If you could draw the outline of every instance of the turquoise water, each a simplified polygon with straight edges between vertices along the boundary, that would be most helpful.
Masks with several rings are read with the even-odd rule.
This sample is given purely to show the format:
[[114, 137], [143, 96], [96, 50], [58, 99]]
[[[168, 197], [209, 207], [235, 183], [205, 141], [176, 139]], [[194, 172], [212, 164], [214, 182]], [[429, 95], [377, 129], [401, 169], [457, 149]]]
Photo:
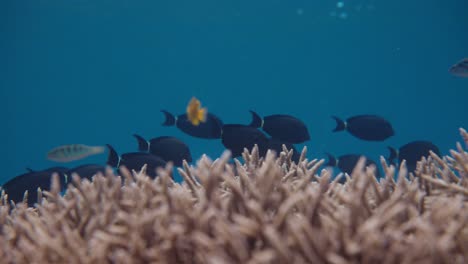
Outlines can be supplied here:
[[[0, 183], [25, 172], [25, 168], [42, 169], [59, 164], [45, 159], [46, 152], [57, 145], [77, 143], [93, 145], [112, 144], [119, 153], [136, 151], [136, 142], [131, 135], [137, 133], [148, 138], [164, 135], [173, 135], [188, 143], [195, 160], [204, 153], [215, 159], [224, 149], [220, 141], [193, 138], [172, 127], [161, 127], [164, 118], [159, 109], [165, 109], [175, 114], [182, 114], [191, 96], [196, 96], [209, 111], [221, 117], [225, 123], [249, 123], [251, 109], [262, 115], [282, 113], [297, 116], [307, 124], [312, 139], [307, 144], [310, 157], [325, 157], [325, 151], [335, 154], [363, 153], [377, 161], [380, 155], [388, 156], [387, 145], [397, 147], [416, 139], [432, 140], [446, 155], [459, 139], [458, 127], [468, 128], [468, 80], [449, 75], [448, 67], [468, 55], [468, 4], [467, 0], [425, 1], [385, 1], [381, 0], [317, 1], [274, 0], [266, 1], [175, 0], [167, 1], [77, 0], [21, 1], [5, 0], [0, 2], [0, 90], [2, 101], [0, 115], [2, 121], [0, 159], [3, 170]], [[335, 115], [345, 118], [359, 114], [378, 114], [390, 120], [396, 132], [395, 136], [383, 142], [364, 142], [345, 133], [332, 133], [335, 123], [329, 116]], [[103, 154], [66, 165], [70, 167], [86, 163], [104, 163], [107, 156]]]

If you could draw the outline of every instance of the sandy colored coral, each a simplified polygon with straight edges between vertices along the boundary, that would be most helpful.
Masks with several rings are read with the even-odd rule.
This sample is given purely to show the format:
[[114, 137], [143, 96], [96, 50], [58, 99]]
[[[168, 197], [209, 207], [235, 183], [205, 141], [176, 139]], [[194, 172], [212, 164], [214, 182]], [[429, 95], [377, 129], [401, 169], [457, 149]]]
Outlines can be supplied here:
[[[60, 197], [58, 180], [55, 176], [51, 191], [43, 193], [36, 208], [27, 208], [21, 203], [12, 208], [3, 194], [0, 210], [0, 262], [7, 263], [234, 263], [468, 263], [468, 154], [459, 143], [455, 150], [448, 157], [439, 157], [433, 153], [419, 163], [416, 173], [408, 174], [404, 163], [397, 169], [381, 161], [386, 176], [379, 181], [374, 176], [375, 167], [364, 167], [364, 160], [360, 161], [344, 185], [332, 180], [331, 171], [320, 168], [324, 160], [307, 161], [305, 148], [298, 164], [291, 162], [292, 152], [282, 151], [277, 159], [273, 153], [268, 153], [264, 159], [259, 157], [257, 148], [243, 153], [244, 163], [236, 161], [235, 166], [228, 163], [229, 157], [227, 153], [215, 161], [203, 156], [193, 168], [186, 163], [179, 171], [186, 180], [181, 185], [171, 180], [172, 167], [158, 170], [159, 177], [152, 181], [143, 171], [139, 173], [124, 171], [122, 176], [115, 176], [110, 170], [104, 175], [98, 175], [90, 182], [75, 176], [65, 195]], [[468, 139], [467, 131], [459, 130], [467, 145]]]

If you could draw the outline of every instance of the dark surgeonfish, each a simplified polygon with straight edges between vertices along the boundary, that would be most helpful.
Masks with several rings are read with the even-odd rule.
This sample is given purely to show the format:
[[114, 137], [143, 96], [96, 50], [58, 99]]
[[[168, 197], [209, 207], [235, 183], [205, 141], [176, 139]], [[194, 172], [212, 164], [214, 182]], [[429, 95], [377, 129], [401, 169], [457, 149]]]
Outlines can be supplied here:
[[293, 154], [291, 159], [296, 163], [298, 163], [300, 157], [300, 153], [297, 150], [293, 144], [288, 142], [273, 138], [268, 139], [268, 143], [267, 148], [276, 152], [276, 155], [279, 156], [279, 153], [283, 151], [282, 145], [284, 144], [288, 150], [293, 150]]
[[413, 172], [416, 168], [417, 162], [421, 160], [423, 156], [424, 157], [430, 156], [429, 151], [432, 151], [440, 156], [440, 152], [438, 147], [430, 141], [419, 140], [417, 141], [413, 141], [406, 144], [402, 146], [397, 150], [392, 147], [388, 147], [390, 154], [388, 159], [392, 164], [396, 158], [400, 164], [402, 160], [406, 160], [406, 165], [409, 172]]
[[468, 58], [465, 58], [463, 59], [452, 66], [450, 67], [449, 72], [454, 75], [459, 77], [468, 78]]
[[185, 133], [194, 137], [209, 139], [217, 139], [221, 137], [221, 134], [223, 123], [218, 117], [210, 113], [207, 113], [205, 122], [200, 123], [197, 125], [193, 125], [191, 121], [188, 119], [187, 114], [182, 114], [176, 117], [167, 111], [161, 109], [161, 111], [165, 116], [165, 120], [162, 126], [176, 126]]
[[[86, 165], [81, 165], [71, 169], [67, 172], [68, 177], [70, 177], [75, 173], [83, 179], [85, 178], [91, 181], [92, 181], [92, 177], [99, 173], [105, 174], [105, 166], [100, 165], [96, 164], [84, 164]], [[71, 179], [69, 179], [69, 182], [71, 182]]]
[[152, 154], [160, 157], [167, 162], [171, 161], [176, 166], [182, 166], [183, 160], [189, 162], [193, 161], [189, 147], [185, 143], [178, 139], [174, 137], [168, 136], [163, 136], [151, 139], [148, 141], [142, 137], [136, 134], [132, 135], [137, 139], [138, 143], [138, 151], [148, 152]]
[[[328, 160], [325, 166], [338, 167], [341, 171], [350, 175], [360, 158], [364, 156], [366, 159], [365, 165], [366, 167], [372, 165], [376, 166], [376, 177], [379, 178], [381, 177], [378, 168], [377, 164], [372, 160], [368, 158], [363, 155], [357, 154], [350, 154], [342, 155], [337, 158], [329, 153], [326, 153]], [[346, 178], [342, 177], [340, 181], [342, 183], [344, 182]]]
[[351, 134], [356, 137], [363, 140], [372, 141], [383, 141], [388, 138], [395, 134], [392, 125], [388, 121], [381, 117], [374, 115], [358, 115], [349, 118], [345, 121], [335, 116], [331, 116], [336, 122], [336, 126], [333, 132], [348, 130], [347, 131]]
[[281, 140], [295, 144], [304, 142], [310, 139], [310, 135], [306, 126], [302, 121], [292, 116], [288, 115], [282, 115], [278, 114], [266, 116], [262, 119], [256, 112], [250, 111], [252, 115], [252, 121], [249, 125], [256, 128], [261, 128], [268, 134], [273, 138]]
[[15, 203], [22, 202], [25, 191], [28, 191], [28, 206], [32, 206], [33, 204], [37, 202], [37, 197], [38, 193], [37, 190], [39, 187], [43, 191], [49, 191], [51, 186], [51, 179], [53, 174], [56, 173], [59, 175], [59, 179], [61, 187], [61, 192], [65, 189], [67, 178], [66, 172], [70, 169], [63, 167], [54, 167], [39, 171], [30, 171], [14, 178], [5, 183], [2, 187], [8, 195], [8, 200], [13, 200]]
[[147, 165], [146, 174], [154, 179], [157, 176], [156, 171], [156, 167], [165, 167], [166, 163], [162, 158], [152, 154], [145, 152], [136, 152], [126, 153], [119, 156], [115, 150], [111, 145], [107, 144], [109, 151], [108, 159], [107, 164], [115, 168], [119, 168], [124, 165], [130, 171], [134, 170], [138, 172], [145, 164]]
[[268, 147], [268, 138], [261, 131], [256, 128], [250, 126], [237, 124], [228, 124], [223, 126], [222, 135], [222, 144], [229, 150], [230, 150], [233, 158], [240, 156], [246, 147], [250, 152], [256, 143], [258, 145], [260, 157], [266, 154]]

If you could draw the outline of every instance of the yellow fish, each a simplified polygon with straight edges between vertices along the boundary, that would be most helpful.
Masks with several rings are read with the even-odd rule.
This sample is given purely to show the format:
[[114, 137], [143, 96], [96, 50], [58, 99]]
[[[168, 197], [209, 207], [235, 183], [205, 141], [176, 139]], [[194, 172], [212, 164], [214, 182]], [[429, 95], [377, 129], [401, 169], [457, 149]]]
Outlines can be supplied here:
[[193, 96], [189, 103], [186, 110], [187, 114], [187, 118], [191, 123], [192, 125], [197, 126], [201, 123], [199, 122], [204, 122], [206, 121], [207, 109], [205, 108], [201, 108], [201, 104], [199, 100], [194, 97]]
[[102, 146], [89, 146], [81, 144], [73, 144], [69, 145], [65, 145], [57, 147], [51, 150], [47, 154], [47, 159], [58, 162], [68, 162], [78, 160], [93, 155], [103, 153], [106, 149]]

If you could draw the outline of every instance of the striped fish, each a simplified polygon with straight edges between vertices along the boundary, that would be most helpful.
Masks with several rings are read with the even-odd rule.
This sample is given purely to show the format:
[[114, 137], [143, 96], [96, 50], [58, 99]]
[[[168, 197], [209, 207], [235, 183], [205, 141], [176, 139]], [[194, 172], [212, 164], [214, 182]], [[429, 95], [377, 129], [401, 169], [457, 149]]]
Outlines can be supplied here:
[[51, 150], [47, 154], [47, 159], [58, 162], [69, 162], [81, 159], [93, 155], [103, 153], [106, 149], [102, 146], [89, 146], [81, 144], [72, 144], [66, 145], [59, 146]]

